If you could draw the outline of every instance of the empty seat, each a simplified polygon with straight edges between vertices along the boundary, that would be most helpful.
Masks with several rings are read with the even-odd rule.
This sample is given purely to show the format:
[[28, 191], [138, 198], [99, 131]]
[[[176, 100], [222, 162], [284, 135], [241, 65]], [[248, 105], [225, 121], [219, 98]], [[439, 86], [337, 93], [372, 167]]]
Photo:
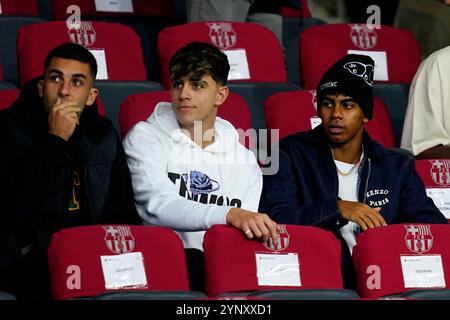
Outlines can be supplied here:
[[395, 224], [387, 226], [370, 229], [357, 235], [357, 243], [353, 250], [353, 259], [357, 276], [358, 293], [363, 298], [375, 298], [397, 294], [413, 289], [446, 288], [450, 288], [450, 226], [439, 224]]
[[[218, 21], [212, 21], [208, 22], [193, 22], [165, 28], [160, 33], [158, 39], [158, 49], [161, 67], [162, 83], [165, 88], [169, 88], [170, 83], [168, 65], [171, 58], [177, 50], [189, 43], [195, 41], [210, 43], [215, 45], [228, 55], [231, 67], [228, 80], [232, 81], [259, 82], [287, 82], [287, 77], [286, 70], [281, 46], [276, 37], [270, 30], [256, 23], [249, 23]], [[270, 60], [270, 68], [267, 67]]]
[[420, 63], [420, 46], [409, 31], [401, 29], [382, 25], [380, 29], [369, 29], [366, 24], [343, 24], [329, 24], [311, 27], [302, 32], [300, 40], [300, 54], [299, 58], [302, 83], [304, 89], [315, 89], [320, 79], [325, 72], [333, 63], [348, 53], [353, 53], [369, 55], [375, 60], [374, 81], [380, 83], [395, 83], [410, 84]]
[[206, 288], [208, 296], [216, 296], [220, 294], [234, 295], [238, 292], [249, 292], [259, 290], [299, 289], [342, 289], [341, 260], [341, 245], [332, 233], [315, 227], [291, 225], [279, 225], [280, 242], [275, 246], [272, 241], [263, 242], [255, 240], [249, 240], [241, 230], [225, 225], [215, 225], [206, 232], [203, 243], [205, 260]]
[[66, 299], [84, 297], [92, 297], [108, 291], [125, 290], [129, 289], [148, 291], [188, 291], [189, 287], [184, 250], [181, 240], [173, 230], [167, 228], [146, 226], [100, 225], [63, 229], [54, 234], [49, 245], [48, 256], [53, 298], [58, 299]]
[[[3, 69], [3, 79], [15, 83], [13, 84], [18, 84], [17, 48], [16, 50], [17, 37], [20, 27], [31, 24], [46, 22], [47, 20], [37, 17], [9, 16], [0, 17], [0, 34], [2, 35], [0, 38], [0, 59]], [[43, 63], [41, 67], [43, 69]]]
[[115, 23], [82, 21], [80, 29], [76, 29], [65, 21], [52, 21], [24, 26], [19, 29], [17, 45], [20, 84], [22, 85], [29, 80], [43, 73], [43, 66], [45, 58], [51, 49], [62, 43], [73, 42], [83, 45], [93, 53], [96, 57], [99, 68], [96, 80], [145, 81], [147, 76], [142, 54], [139, 37], [131, 28]]

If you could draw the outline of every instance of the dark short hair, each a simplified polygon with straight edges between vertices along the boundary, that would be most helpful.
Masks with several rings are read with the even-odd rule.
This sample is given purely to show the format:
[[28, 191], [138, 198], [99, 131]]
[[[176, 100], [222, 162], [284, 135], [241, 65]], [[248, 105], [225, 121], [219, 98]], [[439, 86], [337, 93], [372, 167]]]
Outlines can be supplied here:
[[222, 85], [226, 85], [230, 67], [227, 56], [215, 46], [207, 43], [197, 42], [191, 42], [177, 51], [172, 57], [169, 63], [169, 69], [171, 82], [187, 76], [192, 79], [201, 79], [202, 76], [209, 75], [218, 83]]
[[59, 58], [75, 60], [80, 62], [89, 64], [92, 77], [95, 80], [97, 73], [97, 63], [92, 53], [84, 47], [80, 45], [73, 43], [65, 43], [60, 45], [59, 45], [50, 51], [45, 60], [44, 65], [44, 70], [47, 70], [51, 62], [52, 58]]

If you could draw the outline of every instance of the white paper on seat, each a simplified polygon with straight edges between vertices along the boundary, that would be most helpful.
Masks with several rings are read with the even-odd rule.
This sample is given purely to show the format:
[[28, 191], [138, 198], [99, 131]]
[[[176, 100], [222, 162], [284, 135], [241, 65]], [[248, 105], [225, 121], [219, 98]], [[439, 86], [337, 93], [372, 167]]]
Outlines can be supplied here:
[[400, 257], [405, 288], [431, 288], [444, 287], [446, 286], [441, 255], [438, 254], [434, 255], [401, 255]]
[[95, 0], [95, 5], [96, 11], [105, 12], [110, 12], [129, 13], [133, 13], [133, 7], [132, 0]]
[[322, 122], [321, 118], [317, 117], [311, 117], [310, 120], [311, 125], [311, 129], [313, 129], [322, 123]]
[[275, 254], [267, 253], [256, 253], [257, 276], [258, 280], [258, 285], [263, 286], [301, 286], [299, 259], [297, 253], [279, 253]]
[[248, 65], [248, 61], [246, 55], [246, 49], [236, 49], [234, 50], [226, 50], [222, 51], [227, 55], [230, 66], [230, 72], [229, 70], [228, 80], [239, 80], [250, 79], [249, 69]]
[[94, 56], [96, 60], [98, 68], [97, 73], [96, 80], [107, 80], [108, 78], [108, 73], [107, 68], [106, 57], [104, 49], [89, 49], [89, 50]]
[[389, 80], [388, 71], [387, 60], [387, 56], [385, 51], [375, 51], [353, 50], [348, 50], [347, 54], [357, 54], [370, 56], [374, 61], [375, 62], [374, 75], [374, 79], [372, 80], [383, 81], [387, 81]]
[[144, 266], [143, 257], [141, 252], [133, 252], [118, 255], [102, 256], [100, 257], [102, 266], [106, 289], [138, 288], [147, 288], [147, 279]]
[[448, 188], [426, 188], [427, 195], [432, 199], [434, 203], [442, 213], [448, 219], [450, 219], [450, 187]]

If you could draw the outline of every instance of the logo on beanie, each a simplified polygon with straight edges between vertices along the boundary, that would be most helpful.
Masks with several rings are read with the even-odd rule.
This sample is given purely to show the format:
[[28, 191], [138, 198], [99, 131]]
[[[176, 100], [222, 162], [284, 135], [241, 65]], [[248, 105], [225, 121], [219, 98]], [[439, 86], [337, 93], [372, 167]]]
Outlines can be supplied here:
[[368, 65], [358, 62], [349, 62], [343, 65], [343, 67], [348, 70], [351, 74], [355, 75], [363, 79], [369, 86], [373, 86], [373, 79], [374, 69], [372, 65]]

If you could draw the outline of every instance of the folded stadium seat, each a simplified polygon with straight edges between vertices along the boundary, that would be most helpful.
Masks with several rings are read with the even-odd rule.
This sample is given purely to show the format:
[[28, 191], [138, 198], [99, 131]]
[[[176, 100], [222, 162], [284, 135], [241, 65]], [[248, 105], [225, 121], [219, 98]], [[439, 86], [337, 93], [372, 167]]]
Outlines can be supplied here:
[[203, 245], [205, 261], [206, 289], [208, 296], [227, 295], [233, 296], [238, 294], [261, 290], [300, 289], [343, 289], [341, 270], [341, 245], [332, 233], [315, 227], [291, 225], [279, 225], [280, 241], [276, 247], [271, 241], [263, 242], [255, 240], [249, 240], [242, 231], [227, 225], [215, 225], [206, 232]]
[[311, 18], [311, 13], [309, 9], [308, 1], [306, 0], [298, 0], [298, 8], [294, 8], [289, 6], [283, 5], [281, 7], [281, 14], [283, 18], [286, 17], [290, 17]]
[[116, 292], [120, 295], [124, 291], [130, 290], [137, 291], [166, 291], [185, 292], [189, 291], [189, 287], [184, 250], [181, 240], [173, 230], [167, 228], [150, 226], [98, 225], [64, 229], [57, 232], [52, 236], [48, 251], [48, 257], [53, 299], [68, 299], [88, 297], [92, 297], [105, 292]]
[[[171, 100], [169, 91], [155, 91], [151, 92], [131, 95], [120, 105], [119, 120], [121, 136], [124, 137], [134, 125], [140, 121], [145, 121], [152, 113], [157, 103], [162, 102], [170, 102]], [[232, 123], [235, 128], [245, 131], [252, 128], [251, 123], [251, 113], [244, 99], [238, 94], [231, 92], [224, 104], [218, 107], [218, 116]], [[252, 146], [252, 140], [244, 140], [244, 136], [240, 136], [242, 144], [248, 147]]]
[[261, 290], [254, 292], [249, 293], [247, 297], [255, 297], [271, 299], [286, 300], [352, 300], [359, 299], [359, 295], [355, 291], [348, 289], [309, 289], [295, 290], [285, 289], [283, 290]]
[[448, 289], [418, 289], [416, 290], [409, 290], [401, 294], [400, 297], [411, 299], [426, 300], [450, 300], [450, 290]]
[[0, 0], [0, 17], [3, 16], [39, 16], [39, 5], [38, 0]]
[[15, 296], [7, 292], [1, 291], [0, 292], [0, 300], [17, 300]]
[[263, 129], [267, 129], [264, 113], [264, 101], [274, 93], [298, 90], [301, 88], [298, 85], [290, 83], [255, 83], [257, 82], [247, 83], [243, 82], [241, 83], [228, 83], [230, 90], [241, 95], [246, 101], [251, 111], [252, 117], [252, 125], [255, 130]]
[[119, 1], [97, 0], [51, 0], [53, 17], [56, 20], [67, 18], [68, 14], [66, 12], [67, 8], [72, 5], [78, 6], [83, 16], [108, 15], [116, 14], [117, 15], [136, 15], [155, 16], [159, 15], [164, 16], [174, 16], [176, 13], [175, 4], [175, 0], [154, 0], [150, 1], [146, 0], [130, 0], [131, 6], [125, 5], [128, 1]]
[[[254, 23], [249, 23], [218, 21], [193, 22], [165, 28], [160, 33], [158, 39], [158, 48], [161, 67], [161, 75], [163, 86], [168, 89], [170, 85], [168, 66], [170, 59], [176, 51], [185, 45], [193, 41], [199, 41], [213, 44], [226, 53], [230, 61], [231, 68], [228, 80], [235, 82], [287, 82], [287, 75], [281, 46], [273, 32], [261, 25]], [[270, 68], [267, 67], [270, 60]]]
[[[321, 123], [317, 113], [316, 106], [317, 102], [314, 90], [299, 90], [295, 91], [278, 93], [271, 96], [266, 100], [264, 110], [268, 129], [279, 129], [279, 135], [280, 139], [286, 136], [302, 131], [310, 130]], [[373, 118], [364, 126], [372, 138], [387, 147], [391, 148], [395, 146], [394, 133], [387, 108], [381, 100], [376, 97], [374, 99], [374, 111]]]
[[309, 18], [287, 17], [283, 17], [283, 27], [282, 38], [285, 57], [287, 71], [288, 77], [289, 82], [301, 85], [300, 75], [299, 56], [299, 41], [301, 33], [307, 29], [311, 27], [326, 24], [326, 21], [316, 18]]
[[395, 224], [387, 226], [370, 229], [357, 235], [357, 243], [353, 250], [353, 259], [356, 271], [358, 292], [362, 298], [375, 298], [399, 294], [408, 290], [415, 289], [450, 288], [450, 226], [439, 224]]
[[450, 159], [424, 159], [422, 160], [415, 160], [416, 170], [421, 178], [425, 186], [427, 194], [439, 209], [450, 222]]
[[300, 39], [300, 53], [299, 58], [301, 83], [304, 89], [316, 89], [316, 86], [324, 72], [337, 60], [348, 53], [355, 53], [369, 55], [375, 60], [376, 66], [374, 73], [374, 86], [375, 94], [383, 99], [390, 111], [395, 129], [397, 146], [400, 142], [404, 113], [408, 102], [404, 98], [404, 94], [408, 89], [420, 63], [420, 49], [418, 43], [409, 31], [389, 26], [383, 26], [379, 29], [370, 30], [365, 24], [347, 24], [343, 23], [317, 26], [309, 28], [302, 33]]
[[19, 95], [20, 91], [19, 89], [5, 89], [7, 90], [0, 89], [0, 110], [3, 109], [10, 107], [12, 103], [16, 100]]
[[52, 21], [24, 26], [19, 29], [17, 45], [20, 85], [42, 73], [44, 60], [49, 51], [59, 44], [70, 42], [74, 42], [84, 46], [95, 54], [99, 67], [99, 71], [97, 75], [97, 80], [145, 81], [147, 77], [139, 38], [131, 28], [119, 24], [113, 23], [90, 21], [82, 21], [80, 29], [73, 29], [74, 26], [63, 21]]
[[160, 83], [149, 81], [119, 81], [99, 80], [95, 82], [95, 87], [99, 89], [99, 96], [104, 106], [105, 114], [113, 123], [117, 131], [120, 132], [119, 125], [119, 109], [120, 105], [128, 96], [133, 94], [150, 92], [163, 90], [163, 89]]
[[8, 81], [0, 81], [0, 90], [4, 90], [17, 89], [17, 87], [12, 83]]
[[131, 291], [109, 292], [101, 294], [94, 297], [94, 300], [195, 300], [207, 298], [206, 294], [202, 292], [194, 291], [137, 291], [129, 290]]
[[282, 32], [283, 47], [284, 51], [287, 71], [288, 75], [288, 79], [290, 83], [300, 84], [299, 71], [299, 38], [301, 33], [308, 28], [312, 26], [326, 24], [324, 20], [312, 17], [309, 8], [307, 0], [298, 0], [298, 8], [283, 6], [281, 8], [281, 13], [283, 21]]
[[[20, 27], [31, 24], [46, 22], [47, 20], [37, 17], [9, 16], [0, 16], [0, 59], [3, 69], [3, 79], [18, 85], [18, 77], [17, 54], [16, 45], [18, 32]], [[42, 63], [41, 70], [44, 68]]]
[[374, 95], [380, 98], [385, 104], [388, 108], [393, 127], [396, 145], [396, 147], [400, 147], [400, 145], [405, 115], [408, 103], [409, 92], [410, 84], [386, 84], [376, 83], [374, 86]]

